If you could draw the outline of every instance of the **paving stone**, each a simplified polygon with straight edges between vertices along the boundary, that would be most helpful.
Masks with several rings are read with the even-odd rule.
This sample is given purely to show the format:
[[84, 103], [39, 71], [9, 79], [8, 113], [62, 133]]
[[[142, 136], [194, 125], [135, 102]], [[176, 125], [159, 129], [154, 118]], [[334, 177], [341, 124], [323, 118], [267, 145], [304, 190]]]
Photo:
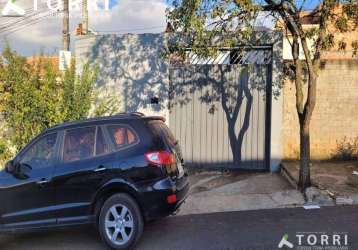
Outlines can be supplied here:
[[333, 199], [328, 195], [324, 195], [322, 194], [314, 198], [313, 202], [314, 202], [322, 206], [331, 206], [335, 205], [335, 203]]
[[276, 192], [272, 194], [271, 193], [271, 198], [278, 204], [281, 206], [286, 206], [293, 205], [291, 206], [297, 205], [301, 205], [305, 203], [304, 197], [303, 197], [302, 193], [297, 190], [285, 190], [283, 191]]
[[336, 196], [336, 204], [339, 205], [351, 205], [355, 202], [354, 201], [351, 197], [338, 196], [337, 198]]
[[321, 195], [320, 190], [315, 187], [310, 187], [305, 190], [305, 195], [307, 199], [308, 202], [313, 202], [314, 198]]

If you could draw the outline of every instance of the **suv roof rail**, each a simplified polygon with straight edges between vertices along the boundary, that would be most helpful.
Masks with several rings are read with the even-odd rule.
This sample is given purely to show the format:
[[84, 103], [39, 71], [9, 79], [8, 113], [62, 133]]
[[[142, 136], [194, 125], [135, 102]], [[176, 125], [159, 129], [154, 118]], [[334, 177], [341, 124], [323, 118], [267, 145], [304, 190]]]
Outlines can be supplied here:
[[136, 116], [141, 117], [145, 116], [145, 114], [140, 112], [119, 112], [121, 113], [117, 113], [113, 116]]
[[166, 121], [165, 117], [161, 116], [148, 116], [143, 119], [148, 120], [160, 120], [164, 122]]
[[67, 120], [61, 123], [55, 125], [50, 128], [44, 129], [46, 130], [72, 124], [75, 124], [81, 122], [89, 121], [93, 121], [105, 118], [116, 117], [126, 117], [130, 116], [135, 117], [143, 117], [146, 115], [140, 112], [124, 112], [122, 113], [118, 113], [111, 116], [96, 117], [84, 119], [82, 120], [78, 120], [70, 121], [72, 120]]

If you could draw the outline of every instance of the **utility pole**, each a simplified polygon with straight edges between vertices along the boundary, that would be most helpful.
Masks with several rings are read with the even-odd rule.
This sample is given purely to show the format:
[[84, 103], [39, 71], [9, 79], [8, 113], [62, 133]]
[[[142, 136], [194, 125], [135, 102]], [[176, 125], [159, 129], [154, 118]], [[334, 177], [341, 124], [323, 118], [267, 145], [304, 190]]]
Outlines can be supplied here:
[[63, 50], [68, 51], [70, 50], [70, 42], [69, 25], [69, 0], [63, 0], [64, 2], [64, 6], [63, 4], [64, 9], [63, 24]]
[[82, 31], [83, 35], [86, 35], [88, 32], [88, 5], [87, 0], [82, 0]]

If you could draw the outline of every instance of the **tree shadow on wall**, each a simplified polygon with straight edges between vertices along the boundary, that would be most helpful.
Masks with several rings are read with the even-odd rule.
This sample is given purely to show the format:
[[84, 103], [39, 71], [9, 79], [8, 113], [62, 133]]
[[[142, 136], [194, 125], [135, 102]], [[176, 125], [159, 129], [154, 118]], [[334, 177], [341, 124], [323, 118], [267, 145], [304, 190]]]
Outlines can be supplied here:
[[[199, 101], [207, 105], [209, 113], [214, 114], [220, 107], [224, 112], [227, 123], [227, 131], [234, 164], [239, 165], [242, 160], [242, 149], [245, 135], [250, 126], [250, 119], [253, 103], [253, 91], [258, 90], [265, 99], [266, 89], [267, 65], [195, 65], [183, 65], [185, 66], [174, 67], [170, 69], [171, 88], [170, 93], [171, 106], [178, 105], [182, 106], [187, 105], [193, 100], [195, 91], [200, 93]], [[240, 112], [243, 113], [243, 119], [239, 125], [240, 116]]]
[[[242, 159], [241, 150], [243, 146], [245, 135], [250, 126], [250, 119], [254, 98], [252, 94], [254, 90], [259, 90], [265, 99], [267, 71], [260, 69], [268, 65], [178, 65], [169, 67], [163, 55], [167, 53], [165, 35], [161, 34], [143, 34], [137, 35], [130, 34], [121, 36], [111, 35], [97, 36], [88, 54], [89, 61], [99, 65], [99, 75], [97, 87], [105, 89], [114, 95], [120, 95], [124, 100], [120, 101], [125, 105], [124, 112], [137, 111], [143, 108], [151, 107], [155, 111], [160, 111], [167, 108], [166, 103], [170, 98], [170, 108], [174, 105], [187, 105], [192, 99], [195, 92], [200, 91], [199, 101], [208, 105], [210, 114], [216, 112], [219, 107], [224, 111], [228, 127], [228, 135], [234, 163], [239, 163]], [[272, 96], [278, 96], [280, 92], [282, 79], [281, 68], [280, 52], [273, 52], [273, 66], [276, 72], [273, 79]], [[160, 102], [156, 105], [152, 105], [150, 100], [158, 96]], [[242, 113], [242, 120], [238, 126], [240, 117]], [[273, 39], [269, 43], [277, 43]], [[257, 40], [266, 40], [261, 37]]]
[[[103, 35], [97, 37], [89, 52], [88, 57], [90, 62], [97, 63], [99, 67], [99, 74], [97, 83], [97, 87], [105, 89], [114, 95], [119, 95], [125, 100], [121, 100], [125, 106], [124, 111], [128, 112], [137, 111], [141, 108], [146, 108], [151, 107], [154, 111], [159, 111], [163, 109], [168, 98], [168, 68], [166, 63], [162, 56], [165, 41], [162, 34], [143, 34], [139, 35], [129, 34], [120, 36], [112, 35]], [[151, 100], [159, 97], [159, 102], [155, 105], [151, 105]]]

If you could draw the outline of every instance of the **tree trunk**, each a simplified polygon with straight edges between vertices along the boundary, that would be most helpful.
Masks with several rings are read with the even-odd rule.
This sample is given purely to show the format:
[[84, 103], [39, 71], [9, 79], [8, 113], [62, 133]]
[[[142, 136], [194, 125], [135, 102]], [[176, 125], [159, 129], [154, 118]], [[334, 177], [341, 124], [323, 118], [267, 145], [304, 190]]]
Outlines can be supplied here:
[[[299, 58], [299, 38], [296, 34], [293, 39], [292, 53], [294, 61], [295, 69], [295, 76], [296, 98], [296, 106], [300, 128], [300, 162], [299, 177], [299, 181], [298, 185], [301, 191], [303, 191], [311, 185], [310, 174], [310, 122], [315, 104], [316, 98], [316, 84], [317, 78], [314, 72], [312, 72], [313, 68], [308, 66], [309, 76], [307, 100], [304, 104], [302, 80], [303, 73], [301, 60]], [[305, 39], [301, 39], [304, 46], [306, 50], [307, 48]], [[309, 61], [309, 59], [305, 61]]]
[[299, 177], [299, 181], [298, 185], [302, 192], [303, 191], [308, 187], [311, 185], [310, 174], [310, 140], [309, 121], [306, 125], [304, 119], [300, 120], [300, 164]]
[[[300, 160], [299, 183], [299, 187], [302, 191], [311, 185], [310, 176], [310, 132], [309, 130], [310, 122], [316, 101], [316, 95], [317, 77], [319, 69], [320, 60], [322, 47], [326, 37], [327, 29], [327, 21], [330, 17], [329, 13], [336, 5], [334, 1], [323, 1], [320, 10], [319, 34], [317, 39], [315, 49], [314, 58], [312, 61], [310, 49], [307, 42], [307, 37], [303, 30], [300, 15], [301, 10], [298, 10], [293, 2], [288, 1], [288, 2], [283, 1], [265, 0], [271, 10], [277, 10], [284, 21], [287, 28], [293, 36], [294, 39], [292, 49], [295, 68], [295, 73], [296, 77], [295, 81], [296, 87], [296, 106], [298, 114], [300, 127]], [[302, 79], [302, 66], [299, 57], [299, 44], [298, 40], [299, 40], [303, 50], [308, 74], [307, 99], [303, 102]], [[285, 4], [289, 2], [292, 4]]]
[[236, 121], [233, 120], [229, 118], [227, 119], [228, 123], [228, 132], [230, 144], [231, 149], [233, 158], [234, 165], [237, 166], [240, 164], [241, 160], [241, 145], [239, 145], [236, 135], [235, 131], [235, 127]]

